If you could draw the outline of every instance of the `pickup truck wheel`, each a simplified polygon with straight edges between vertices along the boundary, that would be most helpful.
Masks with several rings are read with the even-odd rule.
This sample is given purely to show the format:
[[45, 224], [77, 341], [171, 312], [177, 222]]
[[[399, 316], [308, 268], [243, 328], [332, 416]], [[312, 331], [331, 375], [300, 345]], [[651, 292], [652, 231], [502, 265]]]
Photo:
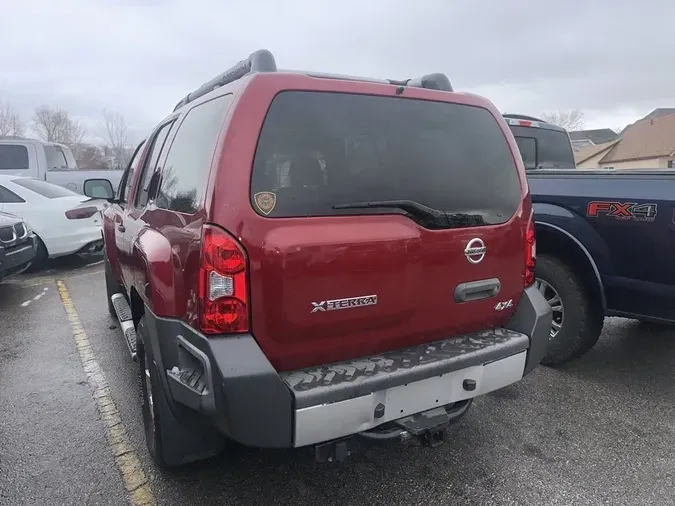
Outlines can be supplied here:
[[552, 366], [561, 364], [583, 355], [595, 345], [600, 335], [604, 320], [603, 315], [597, 312], [592, 301], [583, 285], [569, 266], [556, 257], [548, 255], [542, 255], [537, 257], [536, 276], [535, 285], [544, 296], [553, 309], [553, 318], [547, 354], [541, 364]]
[[147, 337], [146, 317], [144, 314], [137, 325], [138, 344], [137, 351], [140, 368], [143, 404], [142, 409], [145, 434], [148, 450], [157, 466], [162, 469], [166, 469], [179, 466], [192, 461], [199, 460], [218, 452], [222, 449], [221, 442], [207, 439], [207, 430], [203, 434], [199, 434], [184, 425], [173, 415], [161, 386], [156, 367], [151, 357], [146, 351], [142, 344]]

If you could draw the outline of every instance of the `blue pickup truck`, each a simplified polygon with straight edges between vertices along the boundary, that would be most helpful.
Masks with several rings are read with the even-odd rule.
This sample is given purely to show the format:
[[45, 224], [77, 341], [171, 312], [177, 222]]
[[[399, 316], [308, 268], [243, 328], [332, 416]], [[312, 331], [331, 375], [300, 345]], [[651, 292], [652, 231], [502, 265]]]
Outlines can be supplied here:
[[565, 130], [532, 117], [506, 114], [505, 118], [513, 133], [528, 171], [528, 180], [535, 212], [537, 251], [536, 283], [553, 308], [553, 321], [548, 354], [542, 363], [549, 365], [557, 365], [581, 356], [595, 345], [601, 333], [605, 316], [620, 316], [653, 323], [675, 324], [675, 170], [661, 169], [588, 170], [576, 168], [568, 134]]

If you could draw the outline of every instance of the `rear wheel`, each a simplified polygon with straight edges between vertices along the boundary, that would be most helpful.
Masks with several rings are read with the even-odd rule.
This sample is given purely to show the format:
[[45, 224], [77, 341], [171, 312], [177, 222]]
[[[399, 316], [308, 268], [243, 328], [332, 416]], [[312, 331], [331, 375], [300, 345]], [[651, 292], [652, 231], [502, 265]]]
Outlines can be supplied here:
[[535, 285], [539, 290], [552, 308], [553, 318], [550, 333], [548, 351], [541, 364], [553, 366], [561, 364], [583, 355], [595, 345], [600, 335], [604, 320], [604, 315], [599, 311], [583, 285], [569, 266], [556, 257], [548, 255], [542, 255], [537, 257], [536, 277]]
[[223, 449], [224, 438], [213, 435], [213, 431], [206, 428], [199, 432], [182, 424], [173, 414], [161, 386], [161, 382], [151, 356], [143, 345], [147, 337], [146, 315], [142, 315], [137, 327], [137, 351], [140, 367], [142, 394], [142, 413], [147, 446], [150, 454], [157, 466], [163, 469], [179, 466], [189, 462], [203, 459], [218, 453]]

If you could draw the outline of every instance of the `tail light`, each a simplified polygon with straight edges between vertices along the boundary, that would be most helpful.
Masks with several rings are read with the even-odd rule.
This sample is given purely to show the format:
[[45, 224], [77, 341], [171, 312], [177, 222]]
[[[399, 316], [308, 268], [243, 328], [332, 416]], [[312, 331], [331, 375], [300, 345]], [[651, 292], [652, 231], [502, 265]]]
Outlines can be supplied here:
[[249, 331], [247, 280], [247, 259], [245, 253], [239, 243], [222, 229], [211, 225], [204, 225], [202, 229], [202, 238], [199, 285], [200, 325], [201, 331], [206, 334], [240, 333]]
[[69, 219], [84, 219], [89, 218], [93, 216], [100, 211], [95, 207], [91, 206], [89, 207], [85, 207], [77, 208], [66, 211], [65, 215]]
[[524, 282], [525, 288], [533, 284], [535, 280], [536, 256], [536, 246], [535, 223], [532, 215], [531, 215], [526, 228], [525, 237], [525, 259]]

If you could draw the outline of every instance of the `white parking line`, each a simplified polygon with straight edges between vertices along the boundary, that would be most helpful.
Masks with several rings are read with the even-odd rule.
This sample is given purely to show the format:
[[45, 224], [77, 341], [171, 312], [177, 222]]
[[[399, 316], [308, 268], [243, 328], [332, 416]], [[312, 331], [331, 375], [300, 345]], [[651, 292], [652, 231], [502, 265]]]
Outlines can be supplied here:
[[41, 292], [37, 295], [31, 299], [23, 302], [20, 307], [26, 307], [32, 303], [30, 302], [36, 301], [43, 297], [49, 289], [48, 287], [44, 287], [42, 292]]

